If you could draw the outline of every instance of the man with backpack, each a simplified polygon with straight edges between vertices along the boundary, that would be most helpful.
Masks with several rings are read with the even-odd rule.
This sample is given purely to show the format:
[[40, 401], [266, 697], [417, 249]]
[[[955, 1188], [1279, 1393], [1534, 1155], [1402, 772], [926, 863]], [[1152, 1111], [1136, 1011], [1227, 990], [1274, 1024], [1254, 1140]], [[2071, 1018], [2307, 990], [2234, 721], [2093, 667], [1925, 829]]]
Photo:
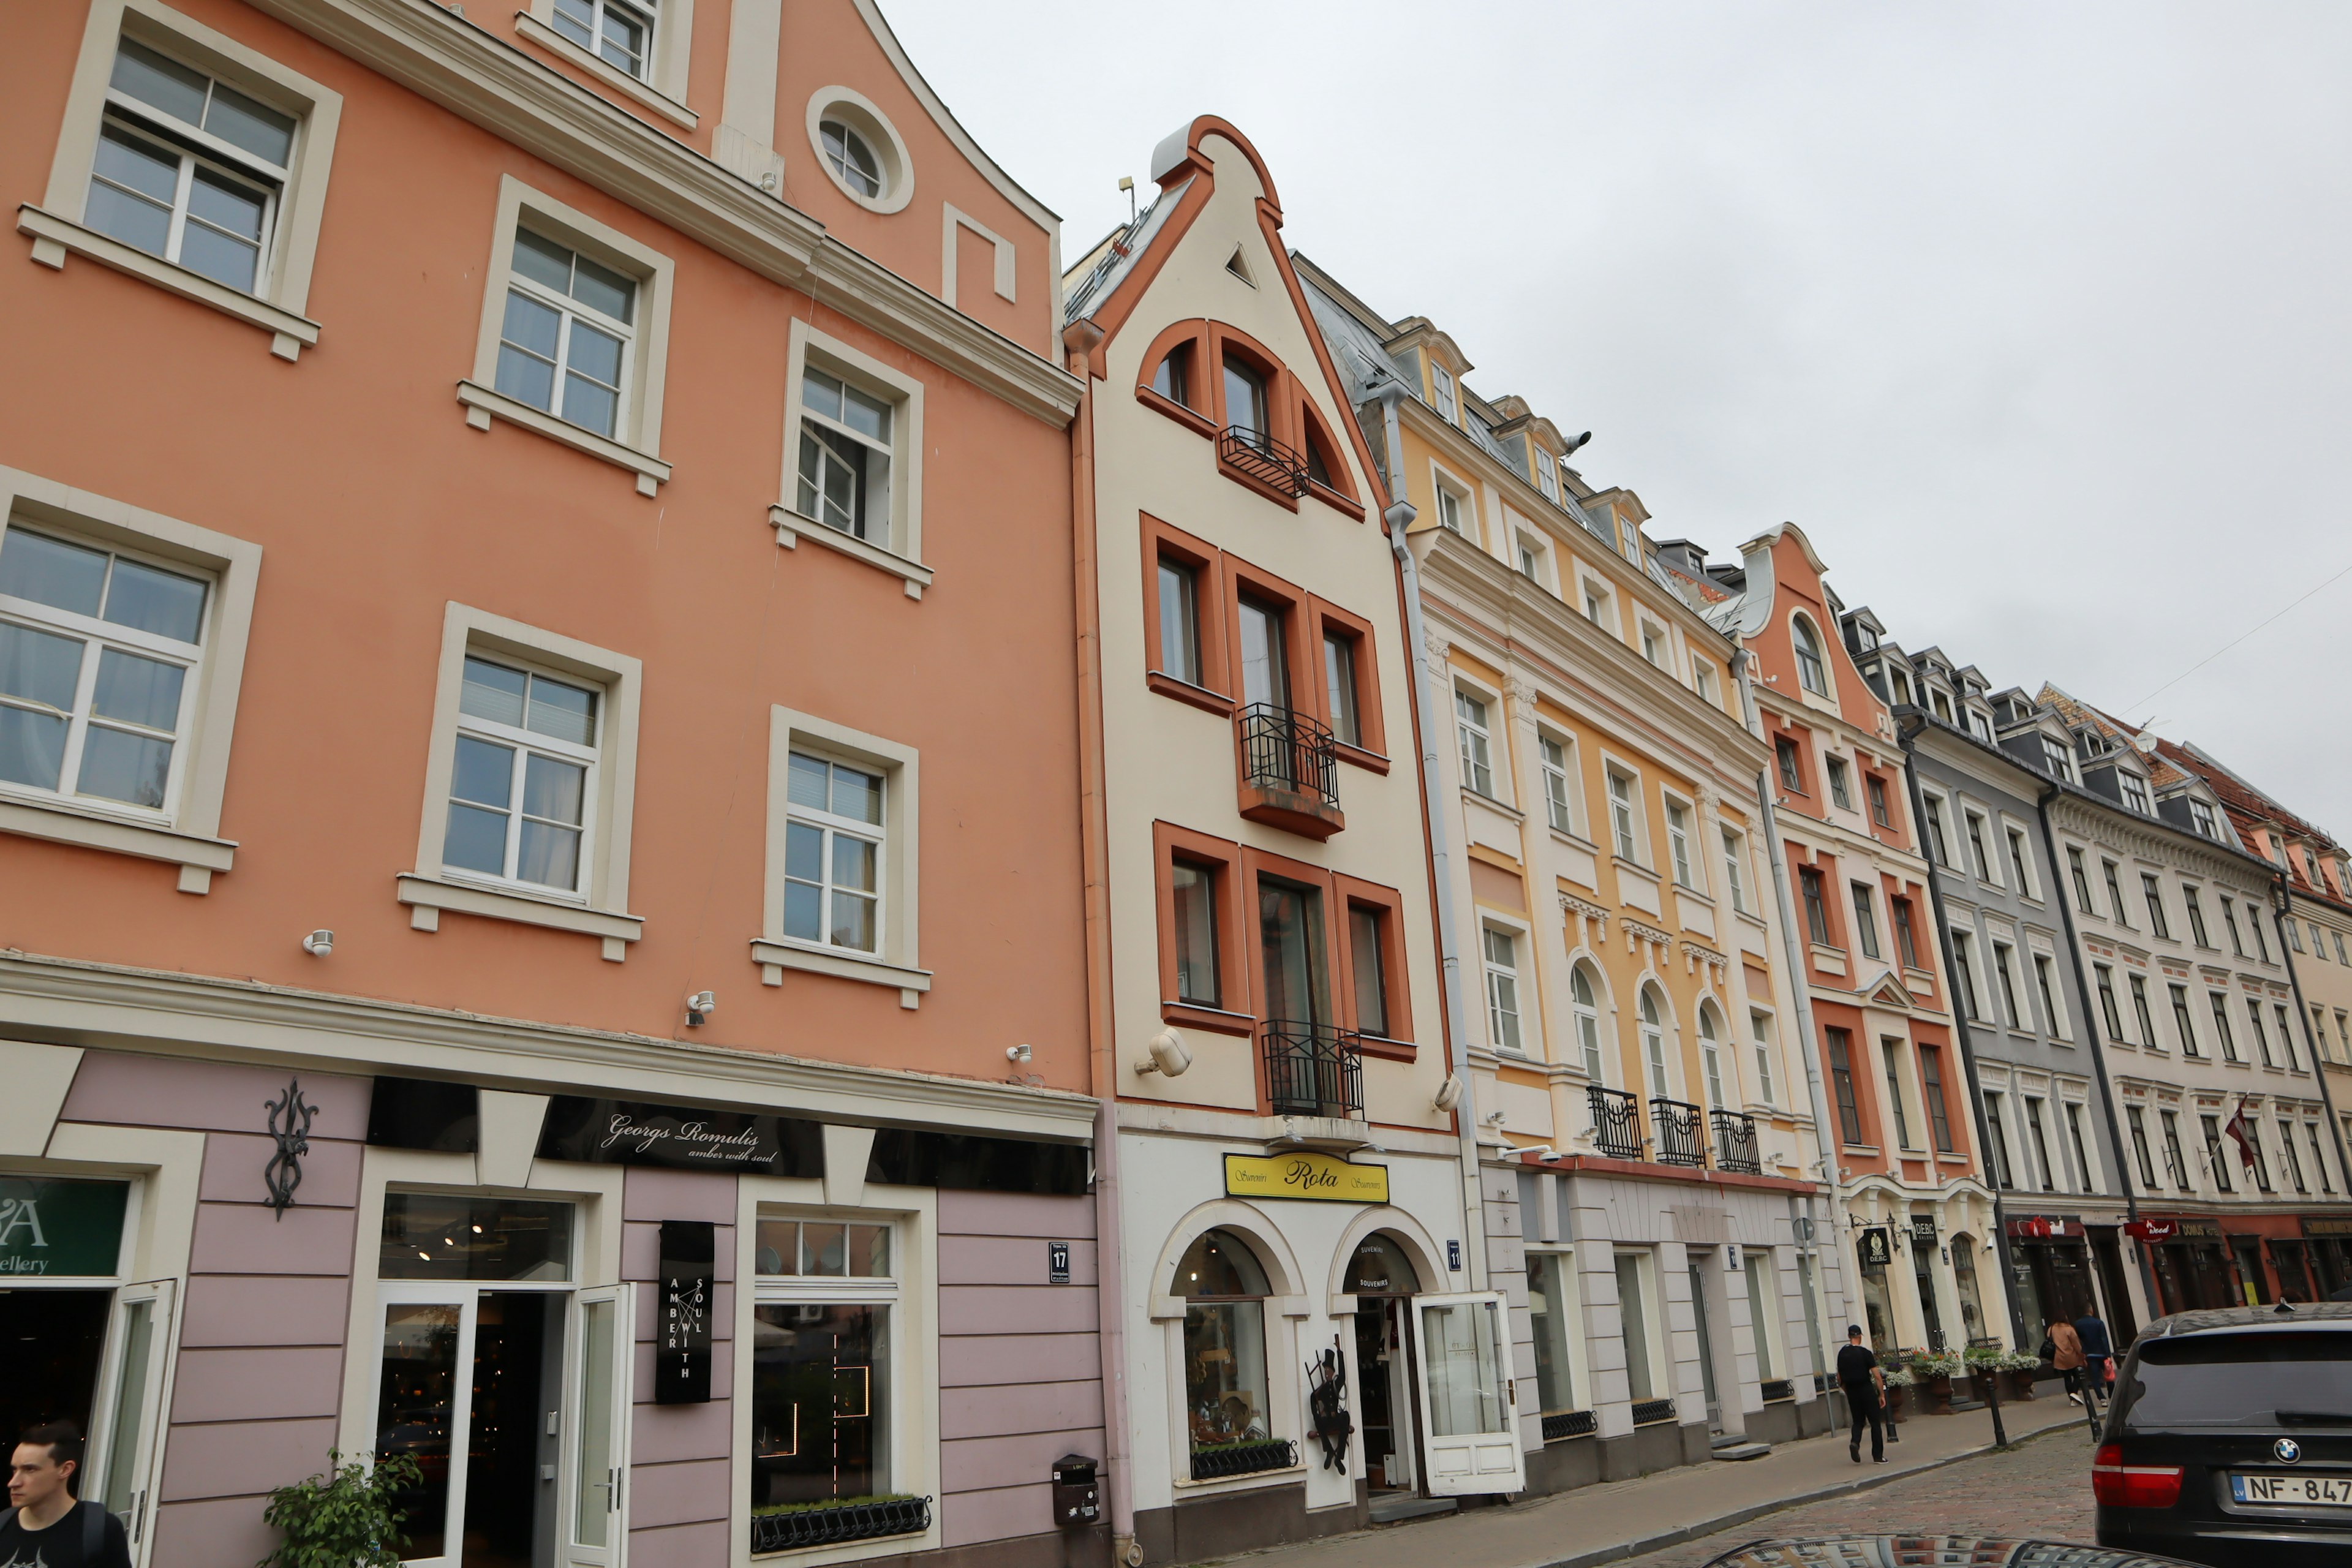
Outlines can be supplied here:
[[8, 1485], [10, 1507], [0, 1518], [0, 1568], [131, 1568], [123, 1523], [96, 1501], [76, 1500], [75, 1481], [81, 1468], [83, 1439], [79, 1428], [68, 1421], [40, 1424], [26, 1431], [14, 1452]]

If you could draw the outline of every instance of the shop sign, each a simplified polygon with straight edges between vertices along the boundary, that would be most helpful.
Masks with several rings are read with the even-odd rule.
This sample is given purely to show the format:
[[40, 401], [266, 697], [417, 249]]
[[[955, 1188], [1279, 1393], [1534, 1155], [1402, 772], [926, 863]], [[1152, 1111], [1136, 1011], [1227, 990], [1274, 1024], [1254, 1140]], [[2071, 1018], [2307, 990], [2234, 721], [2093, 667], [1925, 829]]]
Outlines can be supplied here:
[[2176, 1222], [2180, 1237], [2220, 1239], [2223, 1234], [2219, 1219], [2182, 1219]]
[[2013, 1237], [2023, 1239], [2081, 1238], [2085, 1235], [2084, 1226], [2078, 1217], [2029, 1215], [2014, 1218], [2009, 1222], [2009, 1234]]
[[1388, 1167], [1377, 1164], [1356, 1164], [1325, 1152], [1301, 1152], [1265, 1157], [1229, 1153], [1224, 1156], [1224, 1186], [1228, 1196], [1371, 1204], [1389, 1202]]
[[657, 1404], [698, 1404], [711, 1401], [712, 1300], [715, 1287], [716, 1227], [713, 1222], [664, 1221], [660, 1226], [656, 1396]]
[[1861, 1231], [1858, 1240], [1860, 1265], [1864, 1270], [1882, 1270], [1892, 1265], [1893, 1252], [1890, 1231], [1885, 1226], [1871, 1226]]
[[2310, 1236], [2352, 1237], [2352, 1218], [2341, 1217], [2319, 1217], [2305, 1216], [2302, 1221], [2304, 1235]]
[[0, 1277], [107, 1277], [118, 1273], [128, 1187], [126, 1183], [9, 1177], [0, 1179]]
[[1935, 1219], [1931, 1216], [1916, 1216], [1910, 1220], [1909, 1226], [1913, 1241], [1934, 1245], [1937, 1240], [1937, 1232]]
[[2126, 1235], [2144, 1242], [2162, 1242], [2170, 1240], [2179, 1234], [2179, 1224], [2172, 1220], [2151, 1220], [2130, 1221], [2122, 1227]]
[[816, 1125], [771, 1116], [572, 1096], [555, 1096], [547, 1108], [537, 1153], [542, 1159], [805, 1176], [822, 1173], [822, 1146]]

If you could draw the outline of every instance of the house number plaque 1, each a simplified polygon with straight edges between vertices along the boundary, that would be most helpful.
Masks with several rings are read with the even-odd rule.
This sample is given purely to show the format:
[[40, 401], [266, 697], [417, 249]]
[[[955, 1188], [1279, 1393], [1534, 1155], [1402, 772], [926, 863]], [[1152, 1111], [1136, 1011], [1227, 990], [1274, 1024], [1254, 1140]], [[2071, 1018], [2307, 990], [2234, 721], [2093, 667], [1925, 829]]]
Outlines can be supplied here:
[[660, 1227], [656, 1397], [657, 1404], [706, 1404], [711, 1397], [712, 1304], [715, 1266], [715, 1226], [712, 1222], [663, 1221]]

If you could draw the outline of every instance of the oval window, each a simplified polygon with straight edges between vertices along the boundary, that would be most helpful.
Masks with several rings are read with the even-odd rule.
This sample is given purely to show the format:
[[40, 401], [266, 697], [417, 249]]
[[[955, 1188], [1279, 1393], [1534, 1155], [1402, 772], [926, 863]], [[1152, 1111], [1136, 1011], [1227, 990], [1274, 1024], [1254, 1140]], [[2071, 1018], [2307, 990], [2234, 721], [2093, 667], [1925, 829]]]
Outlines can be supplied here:
[[882, 165], [864, 138], [856, 131], [838, 120], [827, 119], [819, 127], [822, 146], [828, 163], [837, 176], [855, 192], [869, 200], [879, 199], [883, 187]]

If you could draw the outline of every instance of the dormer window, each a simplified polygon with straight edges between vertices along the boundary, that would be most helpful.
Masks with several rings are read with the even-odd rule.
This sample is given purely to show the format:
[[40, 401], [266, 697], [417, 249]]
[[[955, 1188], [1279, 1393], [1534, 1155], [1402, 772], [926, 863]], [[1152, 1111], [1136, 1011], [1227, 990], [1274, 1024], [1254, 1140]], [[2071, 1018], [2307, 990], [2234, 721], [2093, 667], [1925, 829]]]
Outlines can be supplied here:
[[2188, 804], [2192, 826], [2198, 833], [2209, 838], [2219, 839], [2218, 825], [2211, 807], [2201, 800], [2191, 799]]
[[1969, 726], [1979, 739], [1990, 744], [1993, 739], [1990, 721], [1983, 711], [1972, 709], [1969, 710]]
[[1445, 367], [1433, 361], [1431, 366], [1434, 405], [1439, 416], [1449, 423], [1457, 422], [1458, 407], [1454, 376]]
[[1902, 669], [1890, 666], [1896, 703], [1903, 705], [1913, 705], [1914, 695], [1909, 679]]
[[2053, 775], [2068, 782], [2074, 782], [2071, 752], [2064, 742], [2045, 734], [2041, 739], [2045, 767]]
[[2153, 815], [2153, 808], [2147, 781], [2136, 773], [2124, 770], [2118, 770], [2118, 778], [2124, 802], [2129, 808], [2145, 815]]
[[1948, 725], [1954, 722], [1954, 712], [1949, 700], [1946, 694], [1939, 690], [1930, 690], [1931, 706], [1936, 716]]
[[1800, 616], [1792, 622], [1792, 639], [1801, 683], [1805, 690], [1824, 697], [1829, 696], [1827, 672], [1818, 637], [1808, 621]]
[[1538, 485], [1547, 500], [1559, 502], [1559, 484], [1555, 460], [1549, 453], [1538, 452], [1536, 457], [1536, 467]]

